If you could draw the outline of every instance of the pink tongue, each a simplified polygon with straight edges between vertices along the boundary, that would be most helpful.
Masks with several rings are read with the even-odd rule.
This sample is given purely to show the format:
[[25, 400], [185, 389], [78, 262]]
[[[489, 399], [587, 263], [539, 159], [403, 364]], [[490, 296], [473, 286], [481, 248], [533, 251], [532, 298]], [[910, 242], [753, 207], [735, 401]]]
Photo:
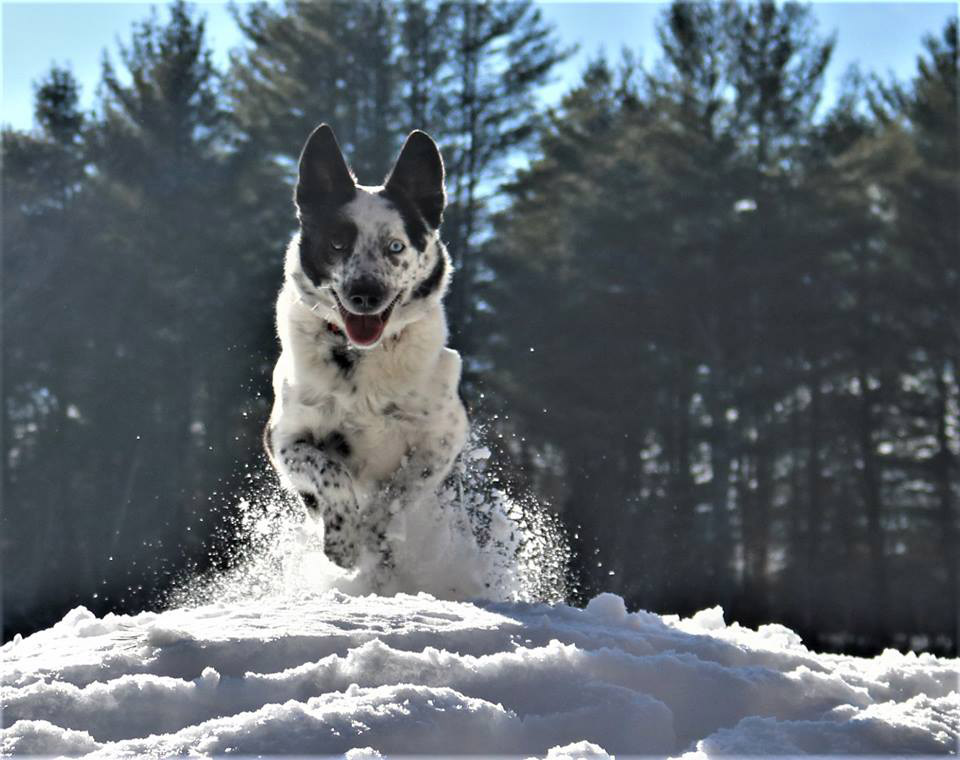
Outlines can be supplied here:
[[347, 332], [351, 340], [357, 345], [369, 345], [375, 343], [380, 337], [384, 329], [385, 324], [380, 315], [356, 315], [347, 313], [343, 315]]

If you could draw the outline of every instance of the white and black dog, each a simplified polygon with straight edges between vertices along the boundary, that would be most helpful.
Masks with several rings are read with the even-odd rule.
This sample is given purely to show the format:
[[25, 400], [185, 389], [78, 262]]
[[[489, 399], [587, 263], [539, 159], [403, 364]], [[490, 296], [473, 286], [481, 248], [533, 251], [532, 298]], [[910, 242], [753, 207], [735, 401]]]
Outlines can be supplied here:
[[295, 199], [300, 228], [287, 250], [284, 283], [277, 302], [277, 325], [282, 351], [273, 374], [274, 404], [265, 435], [266, 449], [284, 487], [298, 494], [310, 514], [323, 521], [325, 553], [335, 564], [348, 569], [367, 555], [379, 568], [390, 564], [385, 528], [394, 513], [442, 484], [466, 441], [469, 421], [458, 394], [461, 366], [460, 355], [445, 346], [449, 334], [441, 301], [449, 283], [451, 264], [438, 232], [445, 204], [444, 169], [438, 147], [424, 131], [411, 132], [383, 186], [358, 186], [328, 125], [320, 125], [310, 136], [301, 153]]

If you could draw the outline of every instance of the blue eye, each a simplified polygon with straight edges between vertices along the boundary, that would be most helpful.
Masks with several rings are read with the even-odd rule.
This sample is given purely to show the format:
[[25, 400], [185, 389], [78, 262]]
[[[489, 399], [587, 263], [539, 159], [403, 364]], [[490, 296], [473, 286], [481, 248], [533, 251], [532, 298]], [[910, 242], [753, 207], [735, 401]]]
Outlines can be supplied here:
[[405, 244], [399, 240], [395, 239], [390, 241], [388, 245], [388, 250], [390, 253], [397, 254], [401, 253], [405, 248]]

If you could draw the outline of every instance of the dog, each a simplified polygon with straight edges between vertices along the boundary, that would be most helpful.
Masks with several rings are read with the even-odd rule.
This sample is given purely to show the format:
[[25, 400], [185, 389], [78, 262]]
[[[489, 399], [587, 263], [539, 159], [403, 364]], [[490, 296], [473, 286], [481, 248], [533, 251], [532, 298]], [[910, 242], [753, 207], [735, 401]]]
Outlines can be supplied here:
[[436, 143], [422, 130], [410, 133], [382, 186], [359, 186], [347, 165], [332, 129], [323, 123], [311, 133], [301, 153], [295, 203], [299, 228], [287, 249], [283, 284], [275, 310], [281, 353], [273, 373], [274, 405], [264, 434], [265, 448], [284, 488], [297, 495], [309, 514], [322, 523], [325, 555], [337, 565], [350, 570], [371, 556], [374, 568], [390, 567], [387, 526], [394, 515], [443, 484], [468, 436], [468, 418], [459, 394], [461, 357], [447, 346], [448, 329], [442, 300], [451, 280], [451, 260], [438, 234], [446, 202], [443, 161]]

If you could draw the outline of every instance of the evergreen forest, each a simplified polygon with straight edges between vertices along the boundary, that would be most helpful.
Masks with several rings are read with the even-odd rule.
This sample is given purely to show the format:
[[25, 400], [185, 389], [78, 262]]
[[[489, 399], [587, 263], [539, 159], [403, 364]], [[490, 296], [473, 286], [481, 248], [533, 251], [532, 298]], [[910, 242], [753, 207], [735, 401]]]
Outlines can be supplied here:
[[361, 183], [380, 183], [408, 131], [422, 127], [438, 140], [446, 163], [448, 201], [442, 234], [457, 267], [447, 304], [453, 344], [465, 358], [464, 394], [510, 488], [534, 495], [562, 520], [572, 543], [571, 602], [582, 603], [600, 590], [621, 594], [630, 608], [687, 614], [719, 603], [730, 621], [787, 624], [812, 648], [868, 654], [890, 647], [957, 655], [960, 482], [960, 181], [957, 22], [929, 31], [908, 82], [851, 68], [831, 104], [821, 97], [836, 39], [816, 24], [809, 6], [787, 1], [672, 3], [660, 13], [658, 61], [645, 67], [636, 51], [596, 55], [558, 102], [548, 107], [538, 94], [571, 54], [532, 2], [287, 1], [234, 7], [244, 40], [223, 68], [214, 64], [202, 10], [179, 1], [157, 9], [105, 54], [93, 109], [80, 108], [80, 85], [69, 68], [53, 67], [35, 84], [35, 127], [2, 135], [3, 502], [1, 527], [4, 639], [47, 626], [81, 602], [96, 613], [149, 609], [184, 568], [204, 568], [227, 551], [222, 530], [241, 493], [268, 468], [259, 443], [271, 402], [270, 373], [278, 351], [273, 321], [284, 248], [295, 226], [292, 192], [297, 156], [307, 135], [322, 120], [332, 125]]

